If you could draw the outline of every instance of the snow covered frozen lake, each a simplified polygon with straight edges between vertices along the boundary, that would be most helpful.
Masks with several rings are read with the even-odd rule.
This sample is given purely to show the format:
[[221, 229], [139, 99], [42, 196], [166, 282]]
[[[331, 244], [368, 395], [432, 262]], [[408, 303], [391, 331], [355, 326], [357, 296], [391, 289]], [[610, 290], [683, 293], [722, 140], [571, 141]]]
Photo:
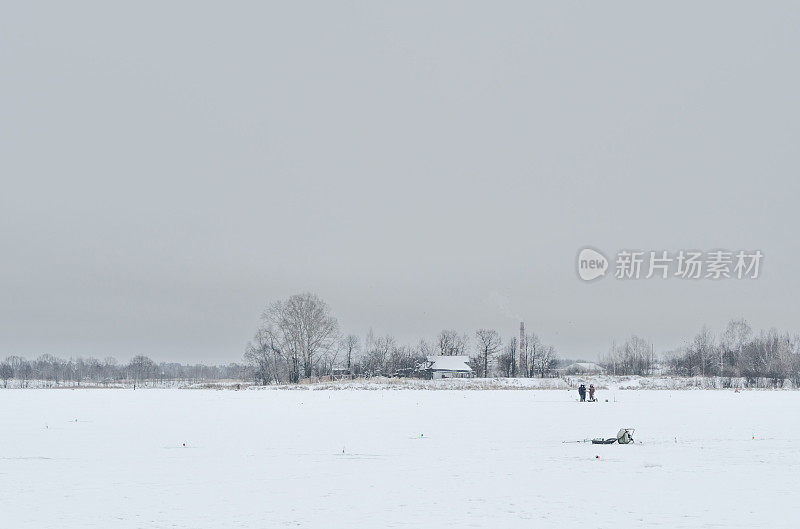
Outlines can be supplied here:
[[[0, 526], [11, 528], [95, 528], [360, 527], [579, 527], [592, 528], [651, 527], [795, 527], [800, 513], [800, 391], [600, 391], [598, 403], [577, 403], [575, 391], [307, 391], [99, 390], [0, 390]], [[620, 427], [634, 427], [637, 444], [601, 446], [563, 442], [614, 436]]]

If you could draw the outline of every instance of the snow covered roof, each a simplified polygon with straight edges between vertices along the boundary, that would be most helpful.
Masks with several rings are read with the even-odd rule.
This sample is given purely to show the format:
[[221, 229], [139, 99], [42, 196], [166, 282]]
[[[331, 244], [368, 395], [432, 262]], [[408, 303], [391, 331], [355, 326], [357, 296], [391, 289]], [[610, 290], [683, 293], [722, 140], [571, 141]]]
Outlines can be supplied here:
[[430, 365], [427, 367], [432, 370], [451, 371], [472, 371], [471, 367], [466, 363], [470, 360], [468, 356], [428, 356], [427, 358]]

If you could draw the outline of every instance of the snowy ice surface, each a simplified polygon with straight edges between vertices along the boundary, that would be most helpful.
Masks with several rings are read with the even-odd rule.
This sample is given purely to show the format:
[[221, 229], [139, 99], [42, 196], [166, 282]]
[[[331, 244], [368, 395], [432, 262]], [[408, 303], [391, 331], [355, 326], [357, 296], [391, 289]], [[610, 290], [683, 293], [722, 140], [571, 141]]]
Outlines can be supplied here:
[[[792, 391], [599, 391], [599, 403], [577, 403], [575, 391], [259, 391], [79, 389], [0, 391], [0, 526], [11, 528], [70, 528], [465, 527], [580, 527], [584, 528], [663, 527], [795, 527], [800, 513], [800, 393]], [[600, 446], [570, 441], [613, 436], [620, 427], [634, 427], [637, 444]]]

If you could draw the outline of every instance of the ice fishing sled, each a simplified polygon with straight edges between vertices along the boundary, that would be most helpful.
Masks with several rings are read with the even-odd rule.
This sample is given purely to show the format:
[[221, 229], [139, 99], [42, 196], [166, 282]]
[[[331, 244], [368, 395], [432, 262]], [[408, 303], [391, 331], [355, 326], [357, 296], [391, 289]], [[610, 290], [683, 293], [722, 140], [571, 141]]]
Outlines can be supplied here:
[[635, 429], [629, 428], [621, 428], [615, 438], [609, 438], [605, 439], [601, 438], [596, 438], [591, 440], [591, 444], [615, 444], [613, 443], [626, 444], [633, 443], [633, 439], [632, 435]]

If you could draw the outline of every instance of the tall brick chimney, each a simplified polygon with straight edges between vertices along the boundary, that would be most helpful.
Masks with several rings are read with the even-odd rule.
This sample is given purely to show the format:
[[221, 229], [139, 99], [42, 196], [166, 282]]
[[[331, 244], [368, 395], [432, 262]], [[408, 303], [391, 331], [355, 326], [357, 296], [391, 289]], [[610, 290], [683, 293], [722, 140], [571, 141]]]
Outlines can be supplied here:
[[527, 376], [527, 364], [525, 356], [525, 337], [524, 322], [520, 322], [519, 352], [518, 376], [523, 377]]

